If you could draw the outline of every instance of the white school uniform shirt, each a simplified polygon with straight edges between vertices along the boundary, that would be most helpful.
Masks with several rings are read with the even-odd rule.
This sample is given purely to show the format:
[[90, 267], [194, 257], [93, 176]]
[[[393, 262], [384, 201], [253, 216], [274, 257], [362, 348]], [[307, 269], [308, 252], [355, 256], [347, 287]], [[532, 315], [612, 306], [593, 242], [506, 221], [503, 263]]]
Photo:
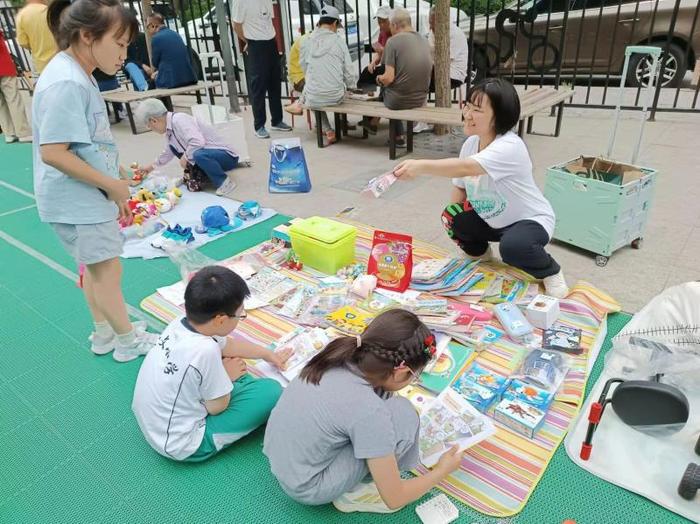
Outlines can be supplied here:
[[274, 14], [272, 0], [234, 0], [232, 10], [233, 12], [232, 17], [234, 22], [242, 24], [245, 38], [249, 40], [262, 41], [266, 41], [275, 38], [276, 33], [272, 21]]
[[478, 215], [491, 227], [497, 229], [503, 228], [523, 220], [532, 220], [542, 225], [551, 239], [555, 225], [555, 216], [552, 206], [536, 185], [532, 173], [532, 163], [526, 147], [521, 138], [511, 131], [499, 136], [479, 153], [479, 136], [471, 136], [465, 142], [459, 155], [461, 159], [471, 158], [479, 163], [486, 174], [474, 177], [453, 178], [453, 184], [466, 190], [467, 198]]
[[226, 338], [205, 336], [195, 331], [183, 316], [172, 322], [161, 335], [157, 344], [146, 356], [141, 366], [136, 383], [132, 405], [138, 424], [147, 441], [157, 452], [166, 457], [181, 461], [193, 454], [199, 447], [203, 439], [208, 412], [203, 402], [224, 396], [232, 391], [233, 385], [223, 365], [222, 350], [226, 344]]

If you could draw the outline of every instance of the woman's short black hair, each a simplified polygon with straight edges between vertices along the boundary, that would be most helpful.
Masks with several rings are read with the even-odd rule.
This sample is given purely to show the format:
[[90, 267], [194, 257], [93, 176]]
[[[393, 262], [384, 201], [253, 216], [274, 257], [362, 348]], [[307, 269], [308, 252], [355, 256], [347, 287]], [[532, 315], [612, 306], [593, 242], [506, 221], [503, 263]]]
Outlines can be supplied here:
[[474, 105], [479, 106], [484, 95], [488, 97], [494, 113], [494, 125], [496, 133], [501, 135], [514, 128], [519, 121], [520, 117], [520, 102], [519, 97], [513, 85], [506, 80], [499, 78], [489, 78], [481, 81], [474, 85], [468, 93], [467, 100]]
[[230, 269], [216, 265], [202, 268], [192, 278], [185, 289], [185, 308], [187, 319], [191, 322], [197, 324], [203, 324], [220, 315], [234, 316], [250, 293], [248, 286], [242, 278]]

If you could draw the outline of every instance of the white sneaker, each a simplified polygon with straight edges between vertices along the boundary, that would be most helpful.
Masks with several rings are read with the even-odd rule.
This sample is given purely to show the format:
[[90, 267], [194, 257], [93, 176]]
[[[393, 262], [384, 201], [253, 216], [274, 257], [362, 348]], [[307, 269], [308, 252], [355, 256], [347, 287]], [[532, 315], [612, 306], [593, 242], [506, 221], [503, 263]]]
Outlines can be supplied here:
[[128, 346], [121, 346], [115, 336], [116, 341], [115, 348], [113, 355], [114, 360], [124, 363], [124, 362], [128, 362], [148, 353], [157, 343], [160, 335], [147, 332], [147, 331], [136, 330], [134, 343]]
[[6, 135], [5, 138], [5, 142], [8, 144], [16, 142], [18, 139], [18, 137], [11, 135], [10, 136]]
[[333, 501], [333, 505], [340, 511], [345, 513], [356, 512], [383, 513], [393, 513], [403, 508], [390, 509], [383, 501], [374, 482], [364, 483], [360, 482], [354, 489], [342, 495], [337, 499]]
[[423, 122], [419, 122], [414, 125], [413, 129], [413, 133], [416, 134], [426, 131], [432, 131], [434, 128], [434, 126]]
[[543, 283], [545, 287], [545, 293], [550, 296], [561, 299], [565, 298], [569, 293], [569, 289], [567, 285], [562, 271], [560, 270], [557, 274], [544, 278]]
[[27, 136], [19, 137], [19, 142], [22, 143], [30, 143], [33, 141], [33, 137], [30, 135]]
[[[99, 337], [94, 330], [88, 338], [91, 343], [91, 351], [97, 355], [104, 355], [109, 353], [114, 350], [117, 344], [116, 336], [113, 331], [109, 337]], [[133, 328], [138, 332], [145, 332], [147, 328], [147, 323], [144, 321], [137, 321], [132, 323]]]
[[216, 189], [216, 196], [224, 196], [229, 194], [233, 192], [237, 186], [236, 182], [232, 178], [227, 178], [221, 185], [220, 187]]

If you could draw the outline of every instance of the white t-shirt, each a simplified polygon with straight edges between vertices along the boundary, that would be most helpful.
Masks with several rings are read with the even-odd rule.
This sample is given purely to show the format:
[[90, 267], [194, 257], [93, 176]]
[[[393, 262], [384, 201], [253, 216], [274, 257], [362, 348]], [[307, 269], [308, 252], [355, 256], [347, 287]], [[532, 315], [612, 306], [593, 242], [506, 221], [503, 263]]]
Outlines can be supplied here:
[[193, 454], [200, 446], [205, 430], [207, 412], [204, 402], [224, 396], [232, 391], [233, 385], [223, 365], [221, 352], [226, 343], [226, 338], [205, 336], [193, 330], [185, 318], [181, 317], [172, 322], [160, 336], [157, 346], [148, 353], [141, 366], [136, 383], [132, 408], [142, 432], [150, 445], [161, 455], [181, 461]]
[[[467, 76], [468, 62], [468, 41], [464, 32], [452, 21], [450, 24], [450, 78], [464, 83]], [[431, 30], [428, 34], [428, 40], [433, 58], [435, 55], [435, 38], [434, 34]]]
[[274, 14], [272, 0], [234, 0], [232, 9], [233, 13], [232, 17], [234, 22], [242, 24], [245, 37], [249, 40], [262, 41], [266, 41], [275, 38], [276, 33], [272, 21]]
[[554, 230], [555, 220], [553, 208], [536, 185], [532, 173], [532, 164], [526, 146], [520, 137], [511, 131], [499, 136], [483, 150], [479, 152], [479, 136], [471, 136], [465, 142], [460, 153], [460, 158], [471, 158], [480, 164], [487, 174], [475, 177], [453, 178], [453, 184], [466, 190], [467, 198], [476, 212], [493, 228], [497, 229], [506, 227], [523, 220], [533, 220], [542, 225], [551, 239]]

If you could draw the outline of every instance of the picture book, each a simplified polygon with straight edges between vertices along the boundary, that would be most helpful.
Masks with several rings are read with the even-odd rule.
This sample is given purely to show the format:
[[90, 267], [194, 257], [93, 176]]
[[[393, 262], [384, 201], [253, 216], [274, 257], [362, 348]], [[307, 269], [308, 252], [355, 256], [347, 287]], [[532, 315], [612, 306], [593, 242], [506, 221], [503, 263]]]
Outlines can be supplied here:
[[441, 455], [456, 444], [463, 451], [487, 438], [495, 433], [495, 428], [489, 418], [480, 413], [463, 398], [449, 387], [434, 400], [420, 418], [420, 428], [419, 450], [421, 461], [425, 466], [430, 467], [437, 463]]
[[330, 340], [330, 337], [325, 330], [318, 328], [313, 328], [301, 332], [286, 342], [278, 343], [275, 348], [275, 352], [288, 348], [293, 348], [293, 353], [287, 362], [286, 369], [281, 370], [281, 374], [289, 381], [293, 380], [301, 371], [306, 363], [318, 353], [323, 350]]
[[434, 258], [432, 259], [426, 259], [420, 262], [416, 265], [414, 267], [412, 275], [412, 282], [425, 281], [433, 280], [444, 274], [444, 270], [451, 264], [453, 264], [454, 259], [448, 258]]
[[474, 349], [455, 342], [451, 341], [445, 350], [440, 354], [435, 363], [431, 365], [429, 373], [424, 371], [421, 375], [421, 385], [432, 392], [439, 393], [443, 391], [454, 379], [471, 361], [476, 355]]
[[371, 314], [376, 315], [386, 310], [393, 308], [398, 307], [399, 303], [388, 297], [379, 293], [374, 292], [367, 298], [355, 304], [361, 309]]
[[349, 335], [357, 335], [362, 334], [371, 321], [375, 316], [353, 306], [345, 306], [325, 316], [326, 322], [329, 326]]
[[545, 330], [543, 336], [543, 342], [542, 346], [544, 349], [557, 350], [572, 354], [580, 354], [584, 350], [581, 346], [581, 329], [573, 328], [559, 324], [555, 324], [550, 328]]
[[434, 394], [417, 385], [410, 385], [397, 392], [399, 395], [408, 399], [412, 404], [419, 414], [422, 414], [436, 398]]

